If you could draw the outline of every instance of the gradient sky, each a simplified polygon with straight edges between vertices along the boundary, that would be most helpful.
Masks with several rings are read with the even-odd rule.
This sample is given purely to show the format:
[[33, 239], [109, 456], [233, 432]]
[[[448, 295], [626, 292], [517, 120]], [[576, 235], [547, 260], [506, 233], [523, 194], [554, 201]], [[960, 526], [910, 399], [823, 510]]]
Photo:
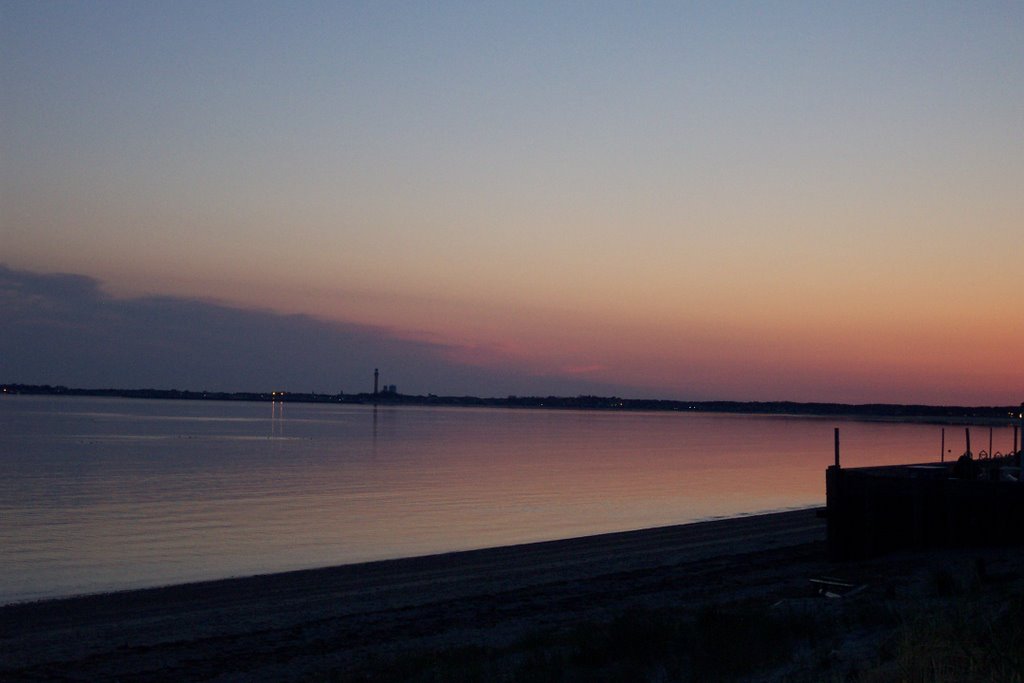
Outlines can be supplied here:
[[[391, 3], [191, 2], [3, 2], [0, 7], [0, 257], [11, 282], [67, 272], [107, 308], [163, 300], [195, 303], [204, 314], [182, 325], [207, 325], [216, 311], [339, 326], [418, 350], [404, 367], [397, 352], [387, 377], [408, 393], [567, 393], [590, 386], [627, 396], [823, 401], [1016, 404], [1024, 399], [1024, 2]], [[156, 377], [124, 369], [85, 376], [46, 325], [31, 326], [33, 304], [21, 284], [4, 295], [3, 322], [21, 325], [0, 361], [0, 380], [137, 386]], [[364, 376], [373, 356], [358, 352], [349, 364], [294, 390], [335, 390]], [[257, 368], [206, 387], [259, 390]], [[213, 359], [213, 347], [182, 339], [176, 352]], [[298, 339], [287, 354], [314, 353]]]

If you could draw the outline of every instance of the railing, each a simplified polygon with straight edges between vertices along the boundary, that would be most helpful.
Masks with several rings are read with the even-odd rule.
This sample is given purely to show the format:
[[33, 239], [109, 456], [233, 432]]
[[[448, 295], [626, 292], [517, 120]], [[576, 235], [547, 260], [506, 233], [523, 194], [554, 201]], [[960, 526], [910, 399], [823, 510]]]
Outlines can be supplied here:
[[[1013, 424], [1013, 443], [1011, 448], [1005, 452], [998, 450], [994, 450], [993, 439], [994, 428], [989, 426], [989, 431], [988, 448], [979, 450], [976, 454], [971, 451], [971, 431], [969, 427], [965, 428], [966, 450], [963, 452], [970, 457], [980, 460], [997, 459], [1011, 457], [1024, 457], [1024, 443], [1022, 443], [1018, 449], [1018, 426]], [[940, 452], [941, 456], [940, 460], [944, 462], [946, 458], [947, 453], [945, 445], [945, 430], [943, 427], [942, 431]]]

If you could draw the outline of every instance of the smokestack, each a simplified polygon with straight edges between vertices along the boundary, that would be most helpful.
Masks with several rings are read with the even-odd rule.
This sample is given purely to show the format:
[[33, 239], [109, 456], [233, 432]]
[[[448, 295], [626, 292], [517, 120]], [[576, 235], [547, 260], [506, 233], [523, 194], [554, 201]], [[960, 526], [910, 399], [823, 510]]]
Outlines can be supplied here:
[[375, 367], [374, 374], [374, 379], [373, 394], [376, 395], [378, 394], [379, 380], [379, 370]]

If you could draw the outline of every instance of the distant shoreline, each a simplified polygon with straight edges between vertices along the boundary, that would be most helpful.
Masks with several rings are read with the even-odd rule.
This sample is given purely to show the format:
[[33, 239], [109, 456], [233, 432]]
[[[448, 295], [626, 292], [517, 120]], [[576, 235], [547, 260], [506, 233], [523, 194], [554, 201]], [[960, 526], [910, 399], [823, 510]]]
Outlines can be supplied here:
[[0, 385], [1, 394], [108, 397], [140, 399], [193, 400], [310, 403], [398, 406], [444, 406], [578, 410], [758, 414], [840, 418], [875, 421], [914, 422], [941, 424], [1012, 425], [1020, 419], [1021, 406], [946, 406], [890, 404], [856, 404], [780, 401], [688, 401], [653, 399], [631, 399], [585, 395], [573, 397], [539, 396], [476, 397], [472, 396], [407, 395], [395, 392], [326, 394], [277, 391], [265, 392], [224, 392], [166, 389], [71, 388], [63, 386], [9, 383]]

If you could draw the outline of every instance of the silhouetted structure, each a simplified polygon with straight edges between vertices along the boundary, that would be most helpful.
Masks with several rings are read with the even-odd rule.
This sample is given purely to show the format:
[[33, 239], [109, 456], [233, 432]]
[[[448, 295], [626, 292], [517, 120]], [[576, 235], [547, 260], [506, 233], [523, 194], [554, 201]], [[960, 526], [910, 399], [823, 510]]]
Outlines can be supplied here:
[[1024, 482], [1020, 481], [1020, 453], [977, 461], [964, 454], [957, 462], [841, 469], [837, 464], [826, 470], [826, 487], [829, 557], [838, 560], [869, 557], [900, 549], [953, 546], [1024, 544]]
[[376, 395], [378, 394], [379, 380], [379, 369], [375, 368], [374, 373], [374, 377], [373, 394]]

